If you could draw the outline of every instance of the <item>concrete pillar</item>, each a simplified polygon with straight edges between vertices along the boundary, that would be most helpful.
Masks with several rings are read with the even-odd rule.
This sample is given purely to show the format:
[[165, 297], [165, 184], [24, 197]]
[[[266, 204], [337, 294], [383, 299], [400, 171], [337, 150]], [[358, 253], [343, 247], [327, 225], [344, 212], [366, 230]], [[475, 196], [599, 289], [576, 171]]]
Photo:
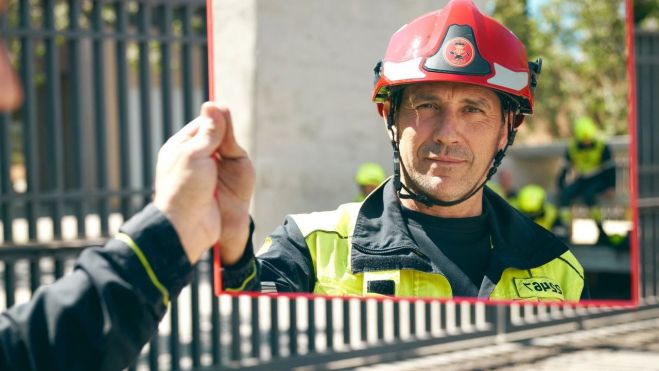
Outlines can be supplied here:
[[423, 14], [443, 6], [447, 0], [362, 0], [358, 1], [300, 0], [215, 0], [212, 7], [213, 13], [214, 85], [216, 100], [230, 105], [239, 142], [249, 151], [256, 168], [257, 175], [252, 214], [256, 224], [255, 241], [256, 245], [281, 222], [286, 214], [335, 209], [339, 204], [351, 201], [358, 192], [353, 179], [358, 164], [367, 161], [379, 162], [391, 175], [391, 149], [383, 122], [370, 100], [375, 62], [382, 58], [391, 35], [404, 24]]

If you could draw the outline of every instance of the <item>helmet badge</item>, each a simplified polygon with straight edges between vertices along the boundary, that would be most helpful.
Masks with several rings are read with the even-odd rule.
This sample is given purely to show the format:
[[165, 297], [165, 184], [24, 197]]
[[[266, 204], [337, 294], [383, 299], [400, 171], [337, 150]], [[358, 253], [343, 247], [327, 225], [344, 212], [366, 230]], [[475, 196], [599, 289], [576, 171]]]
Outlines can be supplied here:
[[446, 41], [444, 47], [444, 60], [450, 65], [454, 67], [467, 67], [474, 59], [474, 47], [470, 41], [463, 37], [455, 37]]
[[427, 58], [423, 66], [425, 70], [432, 72], [437, 72], [461, 75], [489, 75], [491, 71], [490, 65], [480, 54], [473, 30], [469, 25], [462, 25], [452, 24], [448, 29], [441, 43], [439, 44], [437, 52]]

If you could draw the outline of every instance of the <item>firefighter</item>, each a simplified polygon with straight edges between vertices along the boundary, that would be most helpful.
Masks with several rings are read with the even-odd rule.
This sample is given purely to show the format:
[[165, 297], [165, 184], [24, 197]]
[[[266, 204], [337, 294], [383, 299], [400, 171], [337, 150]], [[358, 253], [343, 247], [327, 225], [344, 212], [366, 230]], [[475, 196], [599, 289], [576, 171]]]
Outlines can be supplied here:
[[361, 203], [343, 204], [333, 211], [291, 215], [266, 240], [259, 256], [254, 256], [252, 244], [224, 246], [221, 252], [225, 289], [229, 291], [305, 292], [329, 295], [386, 295], [406, 297], [475, 297], [485, 299], [547, 301], [577, 301], [587, 296], [582, 267], [564, 243], [511, 207], [506, 201], [484, 186], [496, 171], [525, 116], [533, 113], [533, 93], [541, 67], [540, 61], [528, 63], [524, 46], [514, 34], [497, 21], [482, 13], [470, 0], [452, 0], [442, 9], [424, 15], [408, 23], [392, 36], [383, 60], [376, 64], [372, 98], [384, 122], [393, 150], [394, 175]]
[[385, 173], [381, 166], [375, 163], [368, 162], [360, 165], [355, 175], [355, 181], [359, 188], [359, 193], [354, 201], [361, 202], [386, 179]]
[[[560, 192], [560, 207], [567, 207], [580, 196], [588, 207], [594, 207], [597, 203], [597, 196], [615, 187], [615, 167], [611, 149], [598, 135], [597, 127], [594, 121], [588, 117], [581, 117], [575, 121], [573, 128], [573, 138], [569, 141], [564, 159], [564, 163], [557, 180], [557, 185]], [[568, 183], [566, 179], [571, 170], [574, 174], [574, 180]]]
[[520, 211], [536, 223], [554, 234], [565, 241], [567, 238], [567, 232], [559, 216], [559, 212], [555, 205], [547, 200], [547, 192], [540, 186], [535, 184], [531, 184], [523, 187], [517, 194], [515, 205]]

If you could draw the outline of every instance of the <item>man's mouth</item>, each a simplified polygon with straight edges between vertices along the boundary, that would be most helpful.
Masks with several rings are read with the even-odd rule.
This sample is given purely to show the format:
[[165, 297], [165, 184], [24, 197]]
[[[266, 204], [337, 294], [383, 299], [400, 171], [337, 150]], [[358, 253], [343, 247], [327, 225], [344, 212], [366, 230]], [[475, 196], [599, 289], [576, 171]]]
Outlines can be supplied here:
[[462, 164], [466, 162], [467, 161], [461, 158], [443, 155], [437, 155], [439, 156], [431, 155], [426, 157], [426, 159], [438, 164], [442, 166], [454, 166]]

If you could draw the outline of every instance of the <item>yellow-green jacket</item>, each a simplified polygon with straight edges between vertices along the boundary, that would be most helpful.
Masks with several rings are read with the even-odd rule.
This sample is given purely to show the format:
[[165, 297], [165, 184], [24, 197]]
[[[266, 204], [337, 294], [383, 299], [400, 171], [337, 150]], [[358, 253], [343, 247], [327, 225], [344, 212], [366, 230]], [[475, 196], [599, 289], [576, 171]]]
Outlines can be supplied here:
[[581, 176], [586, 176], [593, 173], [599, 169], [607, 159], [604, 155], [606, 147], [605, 143], [600, 140], [596, 140], [591, 148], [585, 149], [580, 149], [577, 140], [571, 140], [568, 144], [567, 152], [569, 160], [570, 160], [575, 171]]
[[[404, 297], [424, 297], [447, 298], [453, 297], [450, 283], [424, 251], [430, 246], [420, 246], [413, 240], [401, 214], [401, 206], [390, 180], [375, 191], [362, 203], [345, 204], [332, 211], [287, 216], [283, 225], [279, 227], [267, 238], [259, 256], [254, 259], [250, 245], [240, 262], [234, 266], [224, 268], [223, 280], [227, 290], [239, 290], [273, 292], [310, 292], [329, 295], [392, 295]], [[586, 296], [583, 268], [565, 245], [550, 233], [521, 214], [495, 193], [485, 187], [483, 206], [489, 210], [493, 254], [477, 297], [505, 300], [556, 301], [577, 301]]]

